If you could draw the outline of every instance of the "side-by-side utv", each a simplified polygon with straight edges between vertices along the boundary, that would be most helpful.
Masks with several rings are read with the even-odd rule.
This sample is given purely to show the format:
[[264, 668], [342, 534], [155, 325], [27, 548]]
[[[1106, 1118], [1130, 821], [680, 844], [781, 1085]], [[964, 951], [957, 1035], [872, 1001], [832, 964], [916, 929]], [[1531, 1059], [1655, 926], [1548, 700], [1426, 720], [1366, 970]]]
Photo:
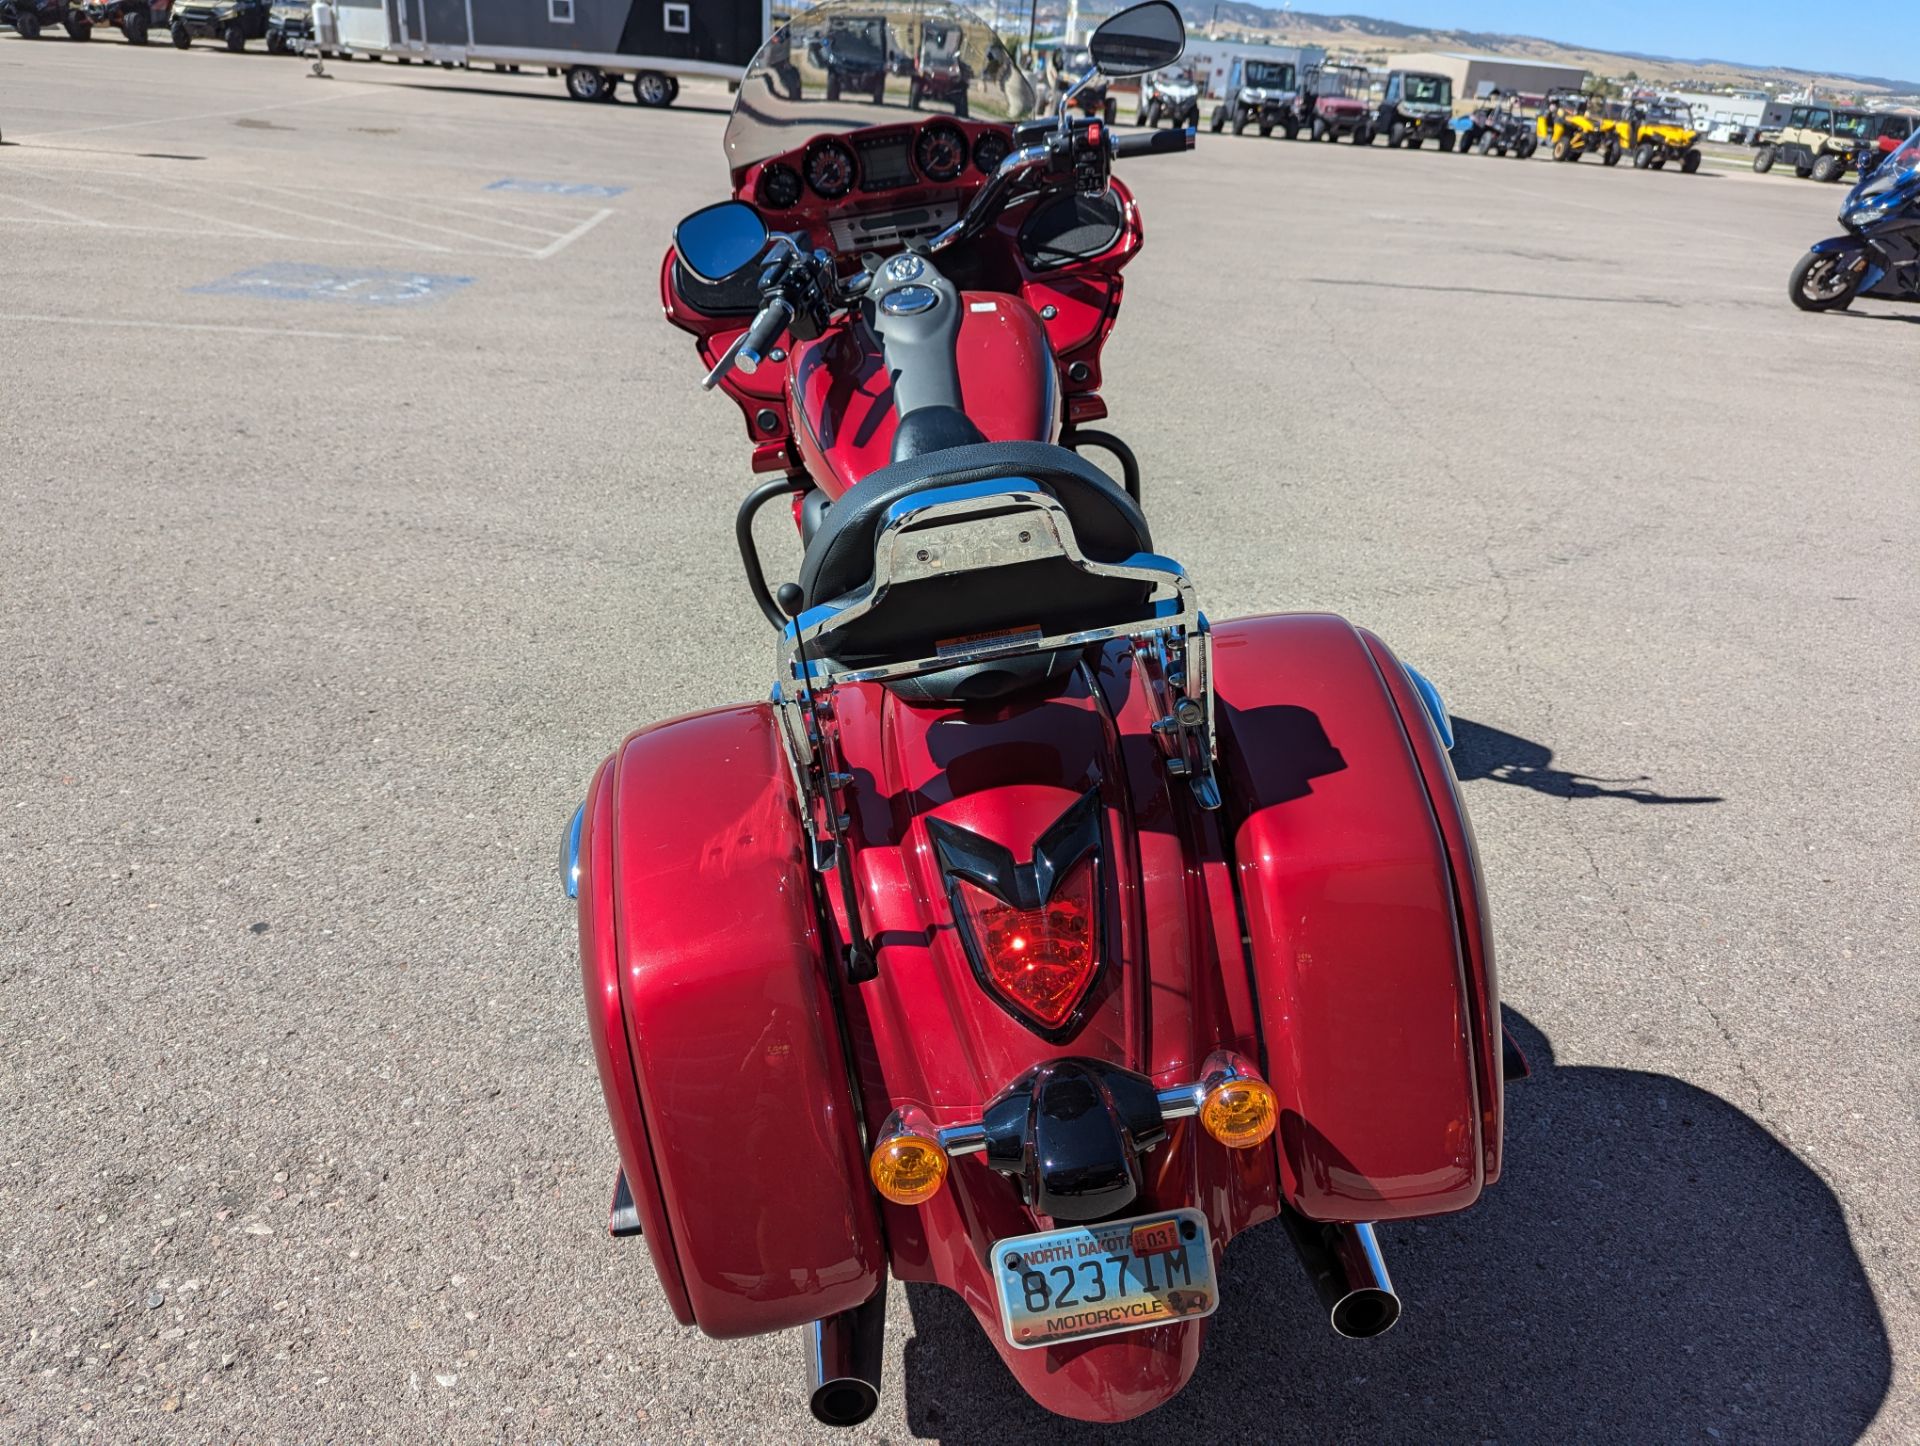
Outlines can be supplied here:
[[1372, 121], [1372, 131], [1386, 136], [1389, 147], [1407, 146], [1418, 150], [1426, 140], [1433, 140], [1441, 151], [1453, 151], [1456, 133], [1452, 127], [1452, 78], [1424, 72], [1395, 70], [1388, 75], [1379, 109]]
[[1539, 142], [1537, 127], [1540, 111], [1540, 98], [1500, 92], [1496, 87], [1482, 97], [1482, 104], [1472, 113], [1468, 130], [1462, 133], [1461, 150], [1471, 149], [1482, 155], [1511, 156], [1527, 160], [1536, 152]]
[[1242, 134], [1249, 123], [1257, 125], [1260, 136], [1269, 136], [1277, 126], [1292, 140], [1300, 125], [1297, 109], [1299, 86], [1296, 68], [1291, 62], [1235, 60], [1225, 88], [1225, 99], [1212, 110], [1209, 127], [1215, 134], [1230, 128], [1235, 135]]
[[1372, 136], [1370, 105], [1371, 73], [1361, 65], [1324, 64], [1306, 69], [1297, 108], [1304, 127], [1312, 140], [1336, 142], [1348, 136], [1356, 144], [1370, 144]]
[[1555, 87], [1547, 92], [1536, 122], [1536, 144], [1543, 142], [1549, 145], [1552, 159], [1559, 162], [1577, 162], [1586, 154], [1598, 154], [1606, 166], [1617, 165], [1622, 152], [1621, 142], [1608, 116], [1605, 101], [1576, 89]]

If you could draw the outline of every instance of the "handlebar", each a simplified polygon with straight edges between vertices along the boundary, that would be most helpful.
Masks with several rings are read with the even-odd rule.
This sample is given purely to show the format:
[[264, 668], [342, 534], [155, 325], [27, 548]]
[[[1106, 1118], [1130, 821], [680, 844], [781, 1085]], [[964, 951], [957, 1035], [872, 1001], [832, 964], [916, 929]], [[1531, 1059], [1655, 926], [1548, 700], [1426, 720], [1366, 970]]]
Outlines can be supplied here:
[[738, 337], [717, 361], [702, 383], [703, 390], [712, 390], [735, 365], [750, 375], [757, 371], [768, 347], [790, 323], [794, 314], [793, 306], [783, 296], [776, 296], [766, 303], [747, 330]]
[[1196, 142], [1195, 129], [1187, 128], [1162, 130], [1156, 129], [1143, 133], [1136, 132], [1122, 135], [1114, 131], [1113, 152], [1116, 159], [1144, 156], [1182, 153], [1193, 149]]
[[767, 349], [787, 326], [794, 315], [794, 307], [783, 297], [775, 297], [759, 313], [734, 355], [734, 363], [741, 370], [751, 375], [757, 371]]

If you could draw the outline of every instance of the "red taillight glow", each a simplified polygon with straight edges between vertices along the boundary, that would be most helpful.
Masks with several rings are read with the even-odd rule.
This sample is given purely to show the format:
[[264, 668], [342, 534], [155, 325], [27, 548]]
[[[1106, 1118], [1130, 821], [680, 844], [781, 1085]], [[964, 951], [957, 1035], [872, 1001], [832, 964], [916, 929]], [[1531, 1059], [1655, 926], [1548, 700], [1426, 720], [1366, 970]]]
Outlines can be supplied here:
[[1022, 909], [1007, 904], [964, 879], [955, 880], [957, 897], [966, 914], [988, 981], [1003, 998], [1042, 1025], [1052, 1028], [1067, 1022], [1087, 991], [1097, 970], [1099, 958], [1094, 867], [1091, 859], [1083, 859], [1061, 880], [1050, 899], [1038, 909]]

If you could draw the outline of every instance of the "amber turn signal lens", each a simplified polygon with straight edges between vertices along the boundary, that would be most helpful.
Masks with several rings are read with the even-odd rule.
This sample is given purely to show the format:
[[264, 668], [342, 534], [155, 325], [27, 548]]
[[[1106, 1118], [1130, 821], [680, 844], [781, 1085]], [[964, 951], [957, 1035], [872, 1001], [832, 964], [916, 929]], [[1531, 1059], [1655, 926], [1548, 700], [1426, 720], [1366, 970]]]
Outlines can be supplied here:
[[947, 1156], [935, 1141], [919, 1135], [899, 1134], [883, 1140], [873, 1152], [870, 1161], [870, 1176], [875, 1186], [886, 1199], [899, 1205], [919, 1205], [933, 1197], [943, 1185], [948, 1165]]
[[1229, 1148], [1244, 1149], [1260, 1145], [1272, 1135], [1277, 1119], [1277, 1104], [1274, 1092], [1265, 1082], [1255, 1079], [1235, 1079], [1220, 1084], [1209, 1092], [1200, 1112], [1201, 1124], [1212, 1137]]

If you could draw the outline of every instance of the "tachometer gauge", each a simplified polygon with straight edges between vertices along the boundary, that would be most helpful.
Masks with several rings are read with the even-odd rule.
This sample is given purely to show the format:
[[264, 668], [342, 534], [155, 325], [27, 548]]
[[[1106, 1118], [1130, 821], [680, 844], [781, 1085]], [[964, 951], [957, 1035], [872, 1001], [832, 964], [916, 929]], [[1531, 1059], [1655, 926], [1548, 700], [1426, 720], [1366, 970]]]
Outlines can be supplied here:
[[770, 209], [787, 210], [800, 202], [802, 195], [802, 183], [800, 175], [791, 167], [778, 163], [766, 165], [760, 172], [757, 189], [759, 201]]
[[957, 178], [966, 165], [968, 154], [966, 137], [956, 126], [942, 122], [934, 122], [922, 128], [914, 143], [914, 160], [921, 175], [934, 182], [949, 182]]
[[818, 143], [807, 152], [804, 166], [807, 183], [822, 198], [832, 200], [848, 195], [854, 185], [856, 164], [852, 152], [839, 141], [827, 140]]
[[982, 173], [990, 175], [995, 172], [1011, 151], [1011, 143], [1005, 135], [994, 131], [988, 131], [981, 135], [975, 144], [973, 151], [974, 164]]

